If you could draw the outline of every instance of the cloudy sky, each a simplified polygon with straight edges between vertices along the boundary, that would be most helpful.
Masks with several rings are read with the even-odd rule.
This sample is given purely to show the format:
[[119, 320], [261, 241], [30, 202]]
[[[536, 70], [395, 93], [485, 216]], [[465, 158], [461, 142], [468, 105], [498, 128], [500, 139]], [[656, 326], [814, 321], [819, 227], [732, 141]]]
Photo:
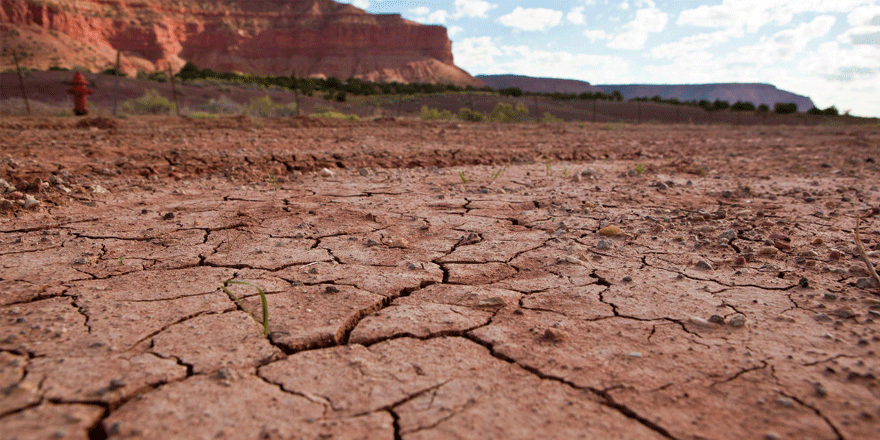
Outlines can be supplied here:
[[647, 83], [656, 84], [732, 82], [756, 82], [772, 84], [782, 89], [811, 97], [818, 108], [833, 106], [859, 116], [880, 116], [880, 0], [568, 0], [546, 1], [482, 0], [410, 1], [376, 0], [341, 0], [375, 13], [397, 13], [420, 23], [445, 25], [450, 33], [456, 64], [474, 75], [509, 73], [533, 76], [579, 79], [595, 84]]

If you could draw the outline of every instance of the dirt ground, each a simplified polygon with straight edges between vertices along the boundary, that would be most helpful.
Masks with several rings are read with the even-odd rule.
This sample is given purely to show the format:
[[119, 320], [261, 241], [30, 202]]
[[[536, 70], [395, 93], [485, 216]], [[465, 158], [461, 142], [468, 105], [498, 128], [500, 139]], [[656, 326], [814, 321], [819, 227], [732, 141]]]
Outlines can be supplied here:
[[[458, 124], [386, 119], [368, 122], [232, 118], [202, 121], [169, 118], [89, 119], [0, 118], [0, 426], [0, 439], [326, 439], [575, 438], [598, 439], [870, 439], [880, 433], [880, 291], [860, 257], [853, 231], [859, 215], [861, 243], [874, 267], [880, 262], [880, 128], [621, 124]], [[266, 294], [269, 336], [263, 334], [261, 298], [255, 285]]]

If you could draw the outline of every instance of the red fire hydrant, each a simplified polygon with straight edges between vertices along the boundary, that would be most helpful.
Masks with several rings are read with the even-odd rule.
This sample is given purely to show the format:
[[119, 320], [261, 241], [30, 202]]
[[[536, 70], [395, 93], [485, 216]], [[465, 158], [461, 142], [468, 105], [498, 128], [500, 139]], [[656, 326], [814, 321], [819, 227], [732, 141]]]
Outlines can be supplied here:
[[75, 106], [74, 111], [75, 115], [79, 116], [88, 115], [87, 102], [87, 95], [93, 94], [92, 90], [88, 89], [86, 80], [82, 74], [83, 73], [77, 72], [74, 77], [71, 88], [67, 90], [68, 93], [73, 95]]

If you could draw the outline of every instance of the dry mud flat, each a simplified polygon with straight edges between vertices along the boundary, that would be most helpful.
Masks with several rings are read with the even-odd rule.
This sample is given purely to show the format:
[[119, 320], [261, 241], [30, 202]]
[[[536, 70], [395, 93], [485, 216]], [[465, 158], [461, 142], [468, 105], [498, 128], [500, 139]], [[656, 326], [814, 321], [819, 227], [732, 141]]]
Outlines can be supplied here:
[[[0, 224], [0, 435], [4, 439], [329, 438], [870, 439], [880, 431], [880, 293], [859, 257], [852, 231], [858, 213], [863, 244], [875, 266], [880, 238], [880, 131], [867, 128], [834, 128], [425, 124], [388, 121], [354, 124], [309, 121], [219, 121], [199, 124], [168, 119], [85, 123], [7, 119], [0, 126], [4, 180], [17, 187]], [[267, 297], [270, 335], [219, 287], [230, 278], [261, 286]], [[250, 285], [229, 285], [248, 310], [261, 320], [260, 296]], [[26, 195], [41, 203], [20, 207]]]

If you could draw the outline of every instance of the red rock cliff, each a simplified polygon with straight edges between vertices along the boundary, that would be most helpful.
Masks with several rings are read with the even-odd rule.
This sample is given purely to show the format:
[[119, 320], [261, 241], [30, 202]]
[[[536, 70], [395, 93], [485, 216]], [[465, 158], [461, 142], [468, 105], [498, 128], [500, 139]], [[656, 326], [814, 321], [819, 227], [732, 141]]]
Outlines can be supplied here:
[[373, 81], [434, 82], [481, 86], [481, 82], [454, 65], [450, 42], [444, 27], [423, 25], [402, 19], [399, 15], [372, 15], [352, 6], [328, 0], [164, 0], [142, 1], [88, 0], [0, 0], [0, 29], [3, 39], [3, 55], [0, 70], [13, 66], [9, 50], [16, 50], [25, 66], [42, 69], [53, 67], [84, 67], [95, 71], [113, 66], [116, 50], [122, 51], [123, 71], [130, 73], [180, 67], [187, 61], [215, 70], [277, 75], [356, 77]]

